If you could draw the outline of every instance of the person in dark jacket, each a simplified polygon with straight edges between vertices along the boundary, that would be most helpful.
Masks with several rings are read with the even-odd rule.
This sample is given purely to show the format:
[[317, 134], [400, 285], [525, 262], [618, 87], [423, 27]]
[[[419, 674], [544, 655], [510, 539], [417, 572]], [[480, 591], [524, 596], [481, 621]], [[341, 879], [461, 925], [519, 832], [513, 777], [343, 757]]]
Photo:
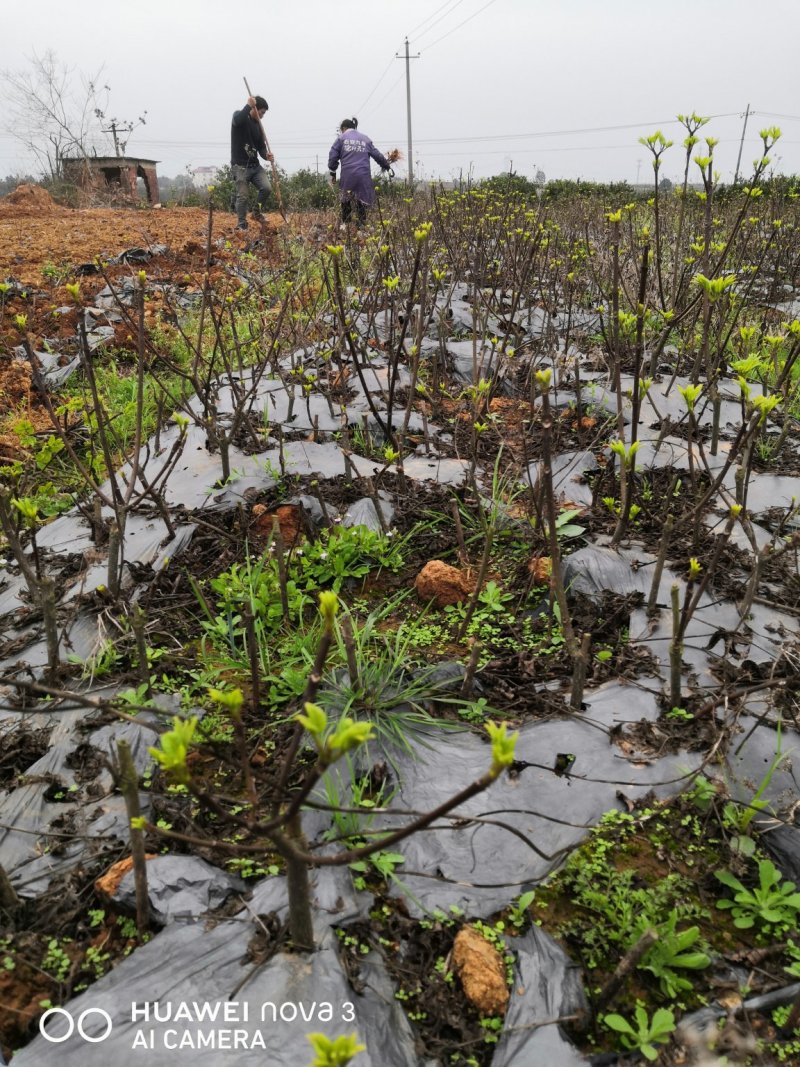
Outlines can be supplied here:
[[390, 164], [386, 157], [376, 149], [371, 139], [357, 130], [357, 119], [349, 118], [342, 121], [339, 135], [330, 149], [328, 167], [332, 183], [336, 181], [336, 170], [341, 162], [340, 193], [343, 224], [350, 220], [355, 205], [357, 216], [357, 225], [362, 225], [366, 218], [366, 209], [375, 202], [375, 193], [370, 172], [370, 159], [374, 159], [384, 172], [390, 170]]
[[260, 121], [268, 109], [268, 104], [262, 96], [250, 96], [244, 108], [233, 113], [231, 129], [231, 166], [236, 189], [235, 208], [238, 219], [237, 229], [247, 230], [248, 184], [252, 183], [258, 190], [258, 214], [262, 211], [268, 199], [270, 186], [266, 171], [260, 165], [258, 159], [259, 155], [269, 163], [274, 159], [268, 151], [266, 141]]

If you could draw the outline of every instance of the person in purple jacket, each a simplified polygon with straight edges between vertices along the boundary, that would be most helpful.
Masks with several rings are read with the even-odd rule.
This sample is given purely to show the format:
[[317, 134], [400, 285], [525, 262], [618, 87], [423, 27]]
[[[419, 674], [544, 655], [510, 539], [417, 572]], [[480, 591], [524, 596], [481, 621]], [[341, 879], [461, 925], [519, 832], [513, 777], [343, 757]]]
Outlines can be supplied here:
[[354, 204], [356, 209], [357, 225], [361, 226], [366, 221], [366, 209], [374, 203], [375, 195], [370, 168], [370, 158], [374, 159], [384, 172], [390, 170], [390, 163], [384, 155], [378, 151], [369, 137], [357, 130], [357, 119], [349, 118], [342, 121], [339, 135], [330, 150], [328, 164], [331, 180], [335, 185], [337, 167], [341, 164], [340, 189], [342, 220], [346, 224], [352, 216]]

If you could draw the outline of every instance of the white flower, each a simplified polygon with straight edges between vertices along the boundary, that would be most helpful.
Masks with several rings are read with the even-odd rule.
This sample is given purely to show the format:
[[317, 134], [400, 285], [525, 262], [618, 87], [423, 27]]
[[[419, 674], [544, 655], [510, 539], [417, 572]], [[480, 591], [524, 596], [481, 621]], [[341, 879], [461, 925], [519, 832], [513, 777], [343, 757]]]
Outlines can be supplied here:
[[322, 561], [328, 558], [328, 553], [324, 551], [320, 553], [319, 557]]

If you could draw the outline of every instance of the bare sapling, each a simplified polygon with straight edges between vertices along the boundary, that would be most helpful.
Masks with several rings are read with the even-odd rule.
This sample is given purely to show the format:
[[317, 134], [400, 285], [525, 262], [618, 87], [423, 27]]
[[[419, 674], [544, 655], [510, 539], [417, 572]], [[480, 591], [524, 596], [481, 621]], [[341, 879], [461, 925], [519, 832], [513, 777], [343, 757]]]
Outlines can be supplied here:
[[[156, 504], [163, 515], [166, 511], [158, 483], [177, 462], [185, 441], [183, 428], [160, 470], [150, 481], [143, 477], [143, 444], [145, 359], [144, 307], [146, 274], [141, 270], [138, 274], [137, 303], [138, 313], [136, 399], [132, 444], [128, 450], [115, 428], [113, 419], [103, 399], [91, 355], [83, 316], [79, 313], [78, 326], [80, 363], [88, 391], [93, 425], [92, 442], [99, 447], [100, 455], [86, 461], [76, 450], [71, 436], [54, 407], [27, 334], [22, 340], [36, 386], [55, 433], [85, 486], [113, 515], [108, 540], [107, 589], [115, 598], [120, 592], [125, 548], [125, 532], [128, 515], [147, 499]], [[80, 286], [76, 284], [66, 286], [80, 311], [82, 304]], [[102, 486], [96, 472], [99, 468], [105, 471], [107, 482]], [[127, 465], [122, 461], [129, 450]], [[143, 486], [137, 490], [137, 482]], [[168, 519], [167, 528], [172, 528]]]
[[[661, 580], [674, 525], [674, 517], [671, 512], [667, 516], [659, 542], [659, 546], [647, 603], [647, 613], [649, 617], [655, 616], [657, 609], [657, 603]], [[670, 497], [674, 491], [673, 487]]]
[[579, 648], [573, 659], [573, 672], [570, 699], [570, 711], [575, 712], [582, 710], [583, 695], [587, 672], [590, 659], [592, 640], [592, 634], [584, 631]]
[[681, 259], [679, 253], [682, 243], [689, 188], [689, 173], [693, 149], [700, 142], [696, 132], [710, 121], [708, 117], [700, 116], [693, 112], [689, 115], [678, 115], [678, 119], [688, 132], [681, 144], [685, 149], [684, 170], [679, 201], [679, 212], [675, 240], [673, 259], [673, 270], [670, 297], [670, 304], [673, 309], [677, 306], [679, 287], [681, 280]]
[[351, 319], [348, 314], [340, 264], [343, 246], [327, 246], [330, 257], [331, 270], [324, 273], [325, 280], [335, 307], [340, 335], [343, 340], [343, 346], [348, 352], [371, 413], [387, 443], [394, 444], [391, 431], [391, 409], [385, 418], [376, 405], [374, 396], [366, 381], [362, 359], [356, 343], [356, 337]]
[[682, 679], [681, 677], [685, 635], [690, 621], [717, 568], [722, 551], [728, 542], [735, 523], [740, 514], [739, 506], [733, 506], [730, 511], [724, 530], [716, 537], [714, 550], [707, 565], [703, 567], [695, 557], [690, 557], [688, 576], [684, 591], [683, 603], [680, 602], [680, 586], [675, 582], [671, 587], [671, 602], [672, 636], [669, 648], [670, 672], [670, 695], [671, 707], [681, 707]]
[[124, 799], [129, 823], [136, 903], [136, 919], [138, 936], [141, 941], [148, 931], [150, 916], [144, 838], [141, 825], [142, 820], [138, 789], [138, 778], [129, 743], [121, 739], [117, 744], [117, 761], [113, 769], [118, 787]]
[[4, 867], [0, 864], [0, 909], [9, 919], [13, 921], [14, 916], [19, 910], [21, 906], [21, 901], [12, 884]]
[[[161, 746], [150, 751], [170, 778], [186, 786], [201, 808], [213, 813], [219, 825], [235, 829], [238, 840], [204, 838], [205, 845], [236, 856], [264, 853], [266, 841], [282, 857], [286, 865], [289, 900], [289, 931], [294, 948], [306, 952], [314, 946], [312, 901], [309, 871], [314, 867], [348, 865], [385, 850], [442, 819], [490, 785], [513, 761], [517, 734], [508, 734], [506, 724], [486, 724], [491, 742], [491, 761], [487, 772], [431, 811], [410, 814], [406, 822], [398, 829], [360, 834], [366, 843], [324, 855], [311, 848], [303, 833], [302, 809], [328, 769], [343, 756], [375, 738], [373, 724], [343, 716], [336, 725], [329, 723], [326, 712], [311, 700], [302, 699], [303, 711], [295, 716], [296, 727], [273, 790], [267, 819], [259, 818], [256, 809], [241, 814], [193, 780], [187, 758], [198, 720], [173, 719], [173, 729], [161, 736]], [[338, 601], [335, 593], [321, 593], [320, 597], [323, 631], [303, 698], [315, 696], [335, 632]], [[296, 763], [304, 737], [309, 741], [315, 757], [312, 766], [301, 773]], [[202, 839], [146, 824], [147, 832], [192, 844]], [[299, 785], [290, 785], [299, 772]], [[382, 809], [371, 809], [371, 814], [380, 813]]]
[[611, 329], [609, 353], [612, 382], [616, 399], [616, 414], [618, 435], [620, 439], [624, 438], [624, 425], [623, 398], [621, 380], [622, 349], [620, 323], [620, 235], [621, 209], [607, 215], [611, 228], [611, 248], [612, 266], [611, 289]]
[[573, 662], [580, 653], [581, 645], [573, 629], [561, 564], [561, 554], [558, 537], [557, 513], [552, 473], [552, 441], [553, 419], [549, 397], [552, 375], [550, 368], [535, 373], [536, 381], [542, 403], [542, 412], [540, 424], [542, 432], [542, 455], [541, 476], [544, 504], [543, 508], [551, 565], [551, 589], [559, 608], [561, 626], [566, 648]]
[[[36, 539], [36, 527], [39, 521], [38, 505], [30, 497], [12, 498], [7, 490], [0, 488], [0, 528], [24, 579], [32, 602], [41, 611], [47, 654], [47, 668], [46, 677], [49, 683], [53, 681], [60, 665], [55, 586], [54, 580], [44, 572]], [[27, 528], [30, 538], [32, 563], [23, 545], [21, 534], [22, 528]]]
[[748, 617], [758, 594], [758, 589], [767, 565], [774, 562], [787, 553], [796, 551], [800, 541], [800, 531], [796, 531], [787, 537], [785, 535], [779, 544], [777, 535], [759, 549], [755, 532], [744, 508], [740, 513], [742, 527], [750, 543], [753, 557], [752, 567], [743, 596], [738, 605], [740, 619], [737, 629], [743, 625]]
[[655, 255], [657, 286], [661, 309], [666, 309], [665, 289], [663, 280], [662, 227], [661, 194], [660, 181], [659, 177], [662, 164], [662, 157], [665, 151], [673, 145], [673, 141], [668, 141], [659, 130], [650, 136], [639, 138], [639, 143], [648, 149], [652, 155], [653, 177], [653, 203]]

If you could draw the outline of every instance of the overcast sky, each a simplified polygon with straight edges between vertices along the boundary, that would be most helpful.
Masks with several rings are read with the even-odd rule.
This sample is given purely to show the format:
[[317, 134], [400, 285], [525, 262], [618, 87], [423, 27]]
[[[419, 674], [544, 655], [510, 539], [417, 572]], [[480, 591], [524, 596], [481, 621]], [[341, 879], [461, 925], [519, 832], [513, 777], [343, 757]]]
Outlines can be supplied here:
[[[329, 148], [340, 120], [353, 114], [382, 151], [397, 147], [407, 156], [405, 61], [400, 60], [406, 35], [415, 58], [410, 64], [414, 164], [418, 177], [484, 177], [510, 168], [527, 176], [646, 181], [651, 172], [650, 157], [637, 138], [660, 129], [677, 144], [664, 157], [662, 174], [676, 181], [683, 171], [676, 114], [693, 111], [714, 117], [705, 130], [720, 139], [715, 158], [723, 180], [733, 177], [746, 105], [751, 107], [741, 163], [745, 174], [760, 151], [759, 128], [779, 124], [784, 134], [772, 156], [779, 171], [800, 174], [800, 79], [797, 56], [800, 4], [797, 0], [393, 0], [269, 0], [250, 4], [228, 0], [136, 0], [132, 3], [40, 0], [15, 7], [0, 33], [0, 69], [23, 70], [32, 53], [53, 49], [63, 63], [89, 76], [98, 72], [111, 88], [109, 115], [132, 120], [146, 108], [148, 123], [131, 137], [128, 153], [159, 160], [159, 174], [174, 176], [197, 166], [217, 166], [229, 161], [230, 116], [246, 100], [242, 77], [270, 103], [265, 126], [277, 162], [289, 172], [305, 167], [324, 171]], [[0, 176], [25, 171], [32, 165], [11, 136], [0, 134]], [[7, 111], [0, 86], [0, 126]]]

